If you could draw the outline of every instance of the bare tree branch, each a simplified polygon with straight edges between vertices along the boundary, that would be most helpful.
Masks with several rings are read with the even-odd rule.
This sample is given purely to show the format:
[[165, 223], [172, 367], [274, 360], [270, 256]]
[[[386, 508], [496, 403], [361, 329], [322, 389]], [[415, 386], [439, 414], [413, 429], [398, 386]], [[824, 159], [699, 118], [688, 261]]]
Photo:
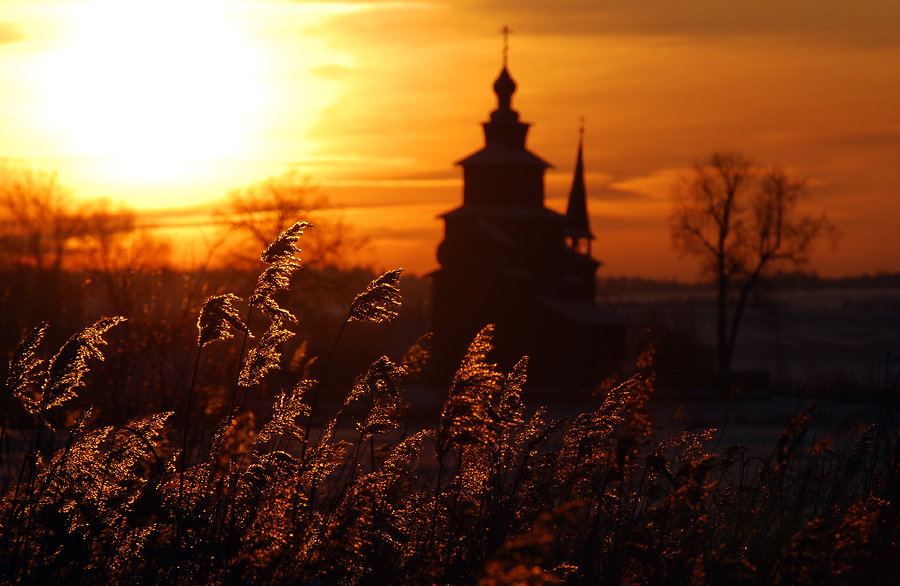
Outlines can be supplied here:
[[332, 207], [327, 197], [319, 193], [308, 176], [302, 176], [296, 166], [292, 166], [280, 176], [270, 177], [245, 188], [232, 190], [227, 195], [227, 207], [216, 212], [222, 223], [234, 234], [240, 237], [231, 249], [233, 260], [239, 263], [255, 267], [258, 263], [259, 252], [286, 230], [298, 221], [308, 222], [316, 226], [304, 237], [303, 264], [310, 267], [321, 267], [331, 264], [340, 264], [364, 245], [365, 239], [354, 236], [338, 210]]
[[836, 233], [824, 214], [817, 218], [800, 214], [796, 208], [806, 192], [806, 181], [789, 177], [781, 168], [760, 169], [740, 153], [720, 152], [696, 163], [690, 176], [683, 177], [673, 188], [673, 212], [670, 219], [673, 244], [678, 251], [701, 258], [704, 272], [713, 278], [717, 285], [717, 342], [718, 366], [721, 372], [729, 372], [742, 314], [750, 294], [767, 273], [786, 264], [799, 264], [806, 261], [812, 244], [823, 235]]

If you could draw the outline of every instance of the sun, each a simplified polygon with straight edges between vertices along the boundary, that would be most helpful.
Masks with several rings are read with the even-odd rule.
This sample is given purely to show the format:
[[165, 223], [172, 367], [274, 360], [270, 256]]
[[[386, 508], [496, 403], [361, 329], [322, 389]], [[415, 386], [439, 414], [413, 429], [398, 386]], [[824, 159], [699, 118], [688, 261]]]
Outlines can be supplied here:
[[104, 160], [109, 172], [134, 181], [170, 180], [190, 172], [193, 166], [243, 155], [256, 115], [267, 106], [270, 91], [261, 76], [263, 53], [233, 11], [233, 4], [212, 0], [136, 2], [105, 0], [73, 5], [68, 15], [70, 30], [61, 48], [49, 57], [42, 71], [45, 117], [62, 138], [64, 148], [72, 154]]

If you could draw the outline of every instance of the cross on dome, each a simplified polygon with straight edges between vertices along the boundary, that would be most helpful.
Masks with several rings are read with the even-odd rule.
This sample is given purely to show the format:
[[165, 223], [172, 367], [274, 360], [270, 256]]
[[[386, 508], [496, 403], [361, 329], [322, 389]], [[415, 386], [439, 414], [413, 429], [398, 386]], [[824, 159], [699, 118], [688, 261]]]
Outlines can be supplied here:
[[509, 27], [505, 25], [499, 32], [503, 35], [503, 53], [502, 51], [503, 59], [503, 63], [504, 69], [507, 65], [508, 57], [508, 36], [514, 32]]

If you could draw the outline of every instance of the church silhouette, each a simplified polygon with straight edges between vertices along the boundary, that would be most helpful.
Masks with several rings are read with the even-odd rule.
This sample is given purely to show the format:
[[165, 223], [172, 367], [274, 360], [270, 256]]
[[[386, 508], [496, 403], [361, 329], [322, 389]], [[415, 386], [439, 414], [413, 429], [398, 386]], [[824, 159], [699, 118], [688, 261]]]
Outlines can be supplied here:
[[626, 321], [595, 303], [596, 271], [601, 264], [590, 256], [593, 236], [589, 224], [584, 177], [582, 139], [579, 144], [576, 166], [566, 214], [557, 213], [544, 206], [544, 173], [551, 165], [525, 147], [529, 126], [510, 105], [516, 86], [505, 63], [493, 86], [499, 104], [484, 124], [485, 147], [457, 162], [463, 168], [463, 205], [440, 216], [445, 224], [445, 235], [436, 253], [440, 268], [433, 273], [433, 353], [436, 382], [449, 381], [474, 337], [486, 324], [495, 324], [493, 360], [507, 370], [524, 355], [529, 355], [529, 382], [575, 389], [593, 386], [620, 364], [624, 352]]

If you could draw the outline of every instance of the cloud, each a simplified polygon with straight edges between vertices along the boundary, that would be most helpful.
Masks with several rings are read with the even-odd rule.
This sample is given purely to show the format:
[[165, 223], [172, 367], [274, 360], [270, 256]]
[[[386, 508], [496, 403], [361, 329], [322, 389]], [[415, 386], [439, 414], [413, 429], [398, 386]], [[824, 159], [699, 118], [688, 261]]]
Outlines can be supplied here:
[[834, 146], [844, 148], [867, 148], [890, 147], [900, 146], [900, 130], [879, 129], [879, 130], [850, 133], [839, 135], [832, 138], [827, 142]]
[[0, 45], [9, 44], [25, 39], [26, 37], [17, 24], [13, 23], [0, 21]]
[[598, 235], [608, 232], [629, 231], [645, 231], [656, 227], [644, 216], [630, 215], [591, 214], [590, 219], [591, 227], [595, 234]]
[[512, 29], [533, 34], [610, 34], [688, 36], [770, 35], [779, 36], [795, 36], [817, 41], [832, 41], [869, 46], [900, 44], [900, 3], [895, 0], [868, 0], [864, 2], [849, 0], [759, 0], [752, 2], [727, 2], [720, 0], [682, 0], [678, 2], [661, 2], [654, 0], [558, 0], [552, 3], [545, 0], [473, 0], [472, 8], [480, 7], [508, 20]]
[[606, 185], [604, 186], [589, 188], [589, 197], [591, 200], [606, 201], [641, 201], [651, 199], [647, 194], [639, 191], [628, 189], [622, 189]]
[[346, 78], [354, 72], [351, 68], [338, 64], [333, 63], [314, 67], [310, 70], [312, 74], [323, 79], [330, 80], [341, 80]]
[[207, 227], [215, 225], [218, 221], [211, 218], [211, 212], [218, 207], [224, 207], [226, 203], [224, 197], [211, 202], [153, 209], [136, 209], [138, 227], [153, 229], [153, 228], [188, 227]]
[[391, 177], [389, 179], [401, 182], [421, 182], [425, 183], [432, 182], [436, 182], [447, 183], [448, 181], [454, 184], [461, 183], [462, 177], [461, 171], [457, 168], [448, 166], [447, 168], [433, 169], [429, 169], [419, 172], [398, 174]]
[[[317, 0], [317, 4], [357, 4], [367, 6], [371, 5], [373, 6], [420, 7], [424, 6], [427, 7], [440, 3], [426, 0], [420, 1], [388, 0]], [[303, 4], [309, 3], [311, 0], [291, 0], [291, 2]]]
[[627, 193], [631, 193], [648, 201], [668, 201], [671, 194], [672, 186], [679, 182], [687, 170], [674, 168], [657, 169], [646, 175], [629, 178], [612, 183], [608, 188]]

